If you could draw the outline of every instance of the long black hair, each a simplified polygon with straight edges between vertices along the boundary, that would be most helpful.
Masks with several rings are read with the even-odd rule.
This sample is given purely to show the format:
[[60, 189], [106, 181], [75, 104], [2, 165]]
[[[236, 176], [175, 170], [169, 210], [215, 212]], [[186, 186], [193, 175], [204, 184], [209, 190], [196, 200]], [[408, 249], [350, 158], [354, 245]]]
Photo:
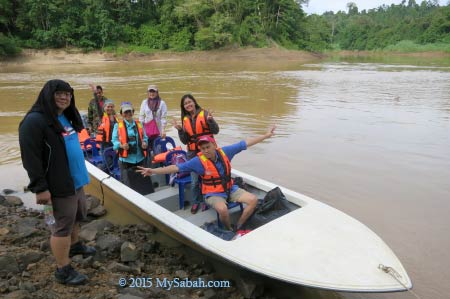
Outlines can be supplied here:
[[65, 91], [71, 93], [71, 99], [69, 107], [64, 110], [63, 113], [77, 132], [79, 132], [84, 128], [82, 120], [80, 114], [75, 105], [75, 100], [73, 88], [70, 85], [70, 84], [62, 80], [54, 79], [47, 82], [43, 87], [38, 96], [36, 101], [28, 112], [27, 114], [31, 112], [37, 111], [41, 112], [46, 116], [48, 123], [54, 127], [56, 132], [60, 133], [65, 131], [63, 127], [58, 120], [57, 106], [55, 101], [54, 94], [57, 91]]
[[184, 106], [184, 100], [187, 98], [191, 99], [194, 102], [196, 111], [198, 111], [201, 109], [202, 109], [195, 99], [191, 94], [186, 94], [182, 96], [180, 105], [181, 111], [181, 121], [183, 122], [184, 117], [189, 114], [185, 109]]

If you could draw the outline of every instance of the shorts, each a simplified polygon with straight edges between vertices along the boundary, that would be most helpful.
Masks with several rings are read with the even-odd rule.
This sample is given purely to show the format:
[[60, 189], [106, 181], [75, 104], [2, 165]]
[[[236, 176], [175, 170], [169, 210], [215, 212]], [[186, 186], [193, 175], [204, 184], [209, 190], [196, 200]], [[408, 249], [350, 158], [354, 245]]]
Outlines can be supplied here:
[[[223, 202], [225, 203], [227, 202], [226, 198], [218, 196], [210, 196], [205, 199], [206, 203], [211, 206], [214, 207], [215, 203], [219, 202]], [[238, 188], [236, 191], [230, 194], [230, 202], [237, 202], [240, 197], [246, 192], [244, 189]]]
[[82, 187], [75, 191], [77, 192], [73, 195], [65, 197], [52, 197], [52, 203], [54, 212], [55, 222], [54, 227], [52, 230], [52, 236], [61, 237], [66, 237], [71, 235], [74, 225], [77, 222], [85, 219], [87, 214], [86, 199], [84, 190]]

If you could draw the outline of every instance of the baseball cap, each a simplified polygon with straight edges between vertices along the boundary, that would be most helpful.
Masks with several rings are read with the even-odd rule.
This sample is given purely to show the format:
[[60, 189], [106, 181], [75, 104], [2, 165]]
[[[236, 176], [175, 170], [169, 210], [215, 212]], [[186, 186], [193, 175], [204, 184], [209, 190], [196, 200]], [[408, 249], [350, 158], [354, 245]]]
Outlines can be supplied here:
[[149, 85], [147, 89], [147, 91], [153, 90], [158, 91], [158, 89], [156, 85]]
[[112, 100], [108, 99], [105, 100], [103, 105], [106, 106], [110, 104], [112, 104], [114, 107], [114, 102]]
[[122, 102], [121, 104], [121, 108], [120, 106], [122, 113], [123, 113], [127, 111], [133, 111], [133, 108], [130, 102]]
[[206, 136], [202, 136], [198, 139], [197, 144], [198, 145], [202, 144], [203, 143], [210, 142], [215, 143], [215, 139], [212, 137], [208, 135], [204, 135]]

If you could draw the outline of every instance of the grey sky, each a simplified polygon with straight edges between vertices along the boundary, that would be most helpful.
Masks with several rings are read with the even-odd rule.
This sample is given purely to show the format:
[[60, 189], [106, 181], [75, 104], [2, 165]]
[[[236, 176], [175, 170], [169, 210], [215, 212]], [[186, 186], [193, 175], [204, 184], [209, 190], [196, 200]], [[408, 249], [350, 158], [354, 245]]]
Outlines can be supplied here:
[[[356, 3], [359, 10], [360, 11], [364, 9], [369, 10], [367, 9], [376, 8], [384, 4], [388, 5], [393, 4], [400, 4], [403, 0], [396, 0], [392, 1], [386, 0], [309, 0], [309, 6], [304, 5], [303, 9], [306, 13], [310, 14], [314, 13], [321, 14], [326, 11], [332, 11], [336, 12], [340, 10], [347, 11], [346, 3], [351, 2]], [[446, 5], [448, 0], [440, 0], [439, 3], [441, 5]], [[416, 3], [420, 4], [422, 0], [416, 0]]]

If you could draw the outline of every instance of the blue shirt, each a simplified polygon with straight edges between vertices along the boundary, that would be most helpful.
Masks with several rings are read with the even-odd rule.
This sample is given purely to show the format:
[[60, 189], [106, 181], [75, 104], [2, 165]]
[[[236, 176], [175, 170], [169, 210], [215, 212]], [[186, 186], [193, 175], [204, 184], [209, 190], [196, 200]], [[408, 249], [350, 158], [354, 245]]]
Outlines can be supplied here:
[[65, 129], [65, 133], [63, 133], [68, 161], [71, 175], [74, 182], [74, 186], [76, 190], [89, 183], [89, 177], [85, 163], [84, 155], [83, 154], [77, 132], [73, 128], [68, 120], [64, 114], [58, 115], [58, 120]]
[[[187, 172], [194, 172], [201, 176], [204, 175], [204, 168], [200, 161], [199, 157], [197, 156], [186, 162], [178, 165], [179, 172], [189, 171]], [[246, 150], [247, 148], [246, 142], [244, 140], [228, 146], [223, 147], [222, 149], [229, 160], [231, 161], [235, 155], [239, 153], [243, 150]], [[224, 168], [217, 157], [218, 154], [216, 150], [216, 160], [214, 163], [220, 174], [224, 176], [225, 170]], [[227, 194], [225, 192], [217, 193], [208, 193], [204, 195], [207, 198], [213, 196], [217, 196], [227, 198]], [[238, 185], [233, 185], [231, 189], [231, 193], [235, 192], [238, 188]]]
[[[130, 149], [134, 147], [137, 147], [136, 153], [131, 154], [129, 149], [128, 152], [128, 156], [124, 158], [125, 157], [120, 157], [119, 160], [127, 163], [136, 164], [140, 162], [145, 158], [143, 154], [143, 149], [142, 151], [141, 143], [138, 144], [139, 139], [139, 135], [137, 126], [135, 121], [133, 120], [131, 123], [124, 119], [123, 120], [127, 130], [128, 138], [133, 140], [129, 140], [128, 144]], [[117, 151], [120, 147], [120, 144], [118, 132], [118, 122], [114, 126], [112, 137], [113, 149]], [[148, 139], [146, 135], [145, 130], [143, 130], [143, 142], [146, 142], [148, 145]]]

